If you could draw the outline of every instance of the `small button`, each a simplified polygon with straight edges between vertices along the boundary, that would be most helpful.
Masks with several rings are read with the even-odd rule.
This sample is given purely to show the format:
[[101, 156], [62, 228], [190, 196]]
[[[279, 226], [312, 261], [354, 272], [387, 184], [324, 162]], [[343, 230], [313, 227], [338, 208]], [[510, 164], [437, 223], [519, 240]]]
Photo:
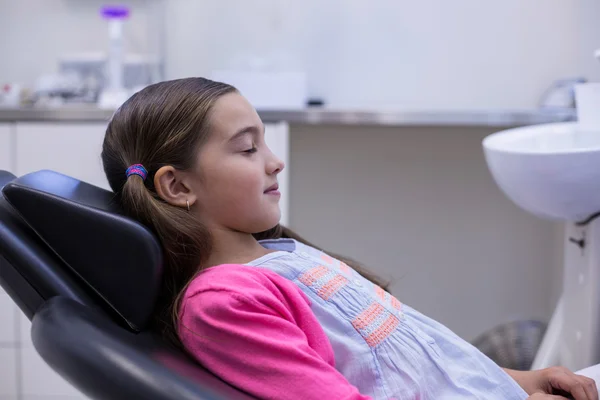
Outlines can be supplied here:
[[354, 281], [354, 285], [355, 284], [358, 286], [362, 286], [362, 284], [359, 279], [354, 279], [353, 283]]
[[581, 341], [582, 337], [582, 333], [581, 331], [577, 331], [576, 334], [576, 339], [578, 342]]
[[580, 273], [579, 276], [579, 283], [580, 285], [584, 285], [585, 281], [585, 278], [583, 273]]

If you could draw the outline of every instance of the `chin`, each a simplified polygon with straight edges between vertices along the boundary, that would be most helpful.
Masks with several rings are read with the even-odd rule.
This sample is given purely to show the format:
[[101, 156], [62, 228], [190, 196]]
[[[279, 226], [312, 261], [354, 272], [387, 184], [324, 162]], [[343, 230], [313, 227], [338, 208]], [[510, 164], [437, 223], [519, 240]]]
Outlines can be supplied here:
[[270, 218], [264, 220], [253, 229], [252, 228], [253, 233], [259, 233], [267, 231], [277, 226], [280, 222], [280, 212], [278, 212], [277, 215]]

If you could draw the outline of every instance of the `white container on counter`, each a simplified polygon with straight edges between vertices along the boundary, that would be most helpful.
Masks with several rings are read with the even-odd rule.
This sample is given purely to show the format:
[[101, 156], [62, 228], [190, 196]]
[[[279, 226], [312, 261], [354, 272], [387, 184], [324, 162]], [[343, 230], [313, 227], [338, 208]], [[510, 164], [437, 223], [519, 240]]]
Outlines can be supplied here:
[[307, 99], [307, 82], [306, 73], [299, 71], [255, 71], [233, 70], [215, 70], [210, 74], [210, 79], [230, 84], [236, 87], [250, 102], [255, 108], [266, 109], [301, 109], [305, 108]]

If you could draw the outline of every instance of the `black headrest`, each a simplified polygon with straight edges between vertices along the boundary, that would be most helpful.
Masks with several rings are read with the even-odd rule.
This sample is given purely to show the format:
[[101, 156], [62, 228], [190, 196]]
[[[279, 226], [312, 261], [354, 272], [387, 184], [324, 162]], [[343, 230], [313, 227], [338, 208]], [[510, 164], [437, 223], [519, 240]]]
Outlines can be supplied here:
[[113, 193], [56, 172], [44, 170], [32, 173], [11, 181], [2, 190], [4, 196], [28, 224], [39, 236], [69, 267], [133, 329], [140, 330], [148, 323], [158, 295], [162, 273], [162, 255], [160, 245], [152, 233], [142, 225], [124, 216], [115, 201]]
[[[47, 246], [7, 202], [4, 197], [0, 194], [0, 283], [25, 314], [30, 319], [42, 303], [53, 296], [62, 296], [92, 306], [96, 303], [89, 295], [81, 281], [73, 274], [55, 254], [49, 251]], [[0, 171], [0, 189], [17, 177], [5, 171]]]

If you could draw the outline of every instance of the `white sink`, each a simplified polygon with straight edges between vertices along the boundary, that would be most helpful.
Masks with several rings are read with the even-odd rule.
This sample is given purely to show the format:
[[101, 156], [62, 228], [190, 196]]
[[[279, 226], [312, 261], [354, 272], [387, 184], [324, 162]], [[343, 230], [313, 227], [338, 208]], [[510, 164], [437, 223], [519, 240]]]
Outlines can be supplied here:
[[580, 131], [576, 122], [537, 125], [506, 130], [490, 135], [484, 139], [483, 146], [487, 164], [497, 184], [512, 201], [525, 210], [545, 219], [564, 220], [579, 222], [600, 211], [600, 131]]

